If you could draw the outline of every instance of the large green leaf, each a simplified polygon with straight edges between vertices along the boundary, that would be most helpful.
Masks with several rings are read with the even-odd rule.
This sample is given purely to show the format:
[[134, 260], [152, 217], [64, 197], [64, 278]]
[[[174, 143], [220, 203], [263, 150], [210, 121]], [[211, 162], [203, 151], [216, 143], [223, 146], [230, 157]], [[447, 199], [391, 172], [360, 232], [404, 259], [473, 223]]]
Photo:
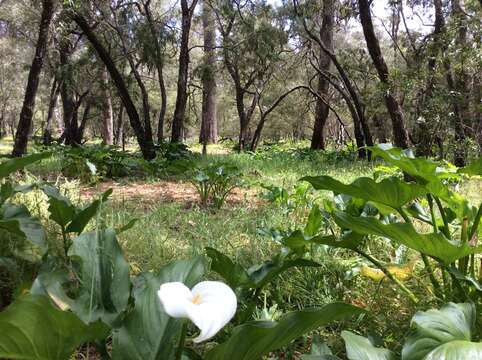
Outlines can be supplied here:
[[23, 205], [16, 205], [5, 203], [0, 208], [0, 228], [5, 230], [15, 235], [26, 239], [39, 248], [43, 255], [47, 250], [48, 246], [45, 239], [45, 234], [42, 226], [39, 220], [31, 216], [31, 215], [27, 208]]
[[[472, 219], [474, 215], [474, 211], [470, 206], [467, 200], [458, 194], [454, 193], [442, 180], [456, 176], [456, 174], [452, 173], [441, 167], [435, 162], [427, 159], [415, 157], [411, 150], [404, 150], [392, 147], [390, 144], [380, 144], [369, 148], [373, 155], [382, 157], [386, 161], [398, 167], [406, 173], [413, 177], [429, 192], [443, 200], [457, 215], [460, 221], [465, 218]], [[409, 184], [411, 186], [416, 184]]]
[[[402, 360], [417, 360], [424, 359], [430, 353], [442, 345], [456, 341], [470, 342], [471, 338], [471, 333], [476, 319], [475, 308], [474, 304], [464, 303], [458, 304], [452, 303], [448, 303], [438, 310], [434, 309], [422, 312], [417, 312], [412, 319], [412, 326], [414, 329], [407, 339], [402, 351]], [[453, 351], [455, 347], [452, 346], [444, 348], [447, 354]], [[471, 359], [462, 356], [449, 359]], [[462, 351], [466, 347], [460, 347]], [[470, 346], [471, 349], [478, 347]]]
[[58, 224], [63, 228], [66, 228], [67, 224], [71, 222], [73, 217], [75, 213], [75, 208], [69, 199], [65, 196], [60, 193], [58, 189], [52, 186], [48, 185], [41, 186], [41, 188], [48, 198], [50, 218]]
[[466, 218], [472, 221], [474, 217], [477, 210], [472, 206], [470, 204], [466, 198], [452, 191], [447, 184], [445, 184], [438, 179], [427, 183], [424, 185], [427, 191], [441, 199], [446, 205], [450, 209], [454, 212], [457, 218], [462, 221]]
[[277, 255], [271, 260], [265, 262], [261, 264], [253, 266], [248, 269], [248, 274], [255, 288], [262, 288], [276, 277], [285, 271], [291, 268], [296, 267], [317, 267], [321, 265], [310, 260], [299, 258], [292, 259], [288, 260], [287, 259], [283, 259], [281, 255]]
[[345, 342], [347, 356], [349, 360], [395, 360], [395, 355], [389, 350], [382, 348], [375, 347], [367, 338], [360, 336], [348, 331], [343, 331], [341, 335]]
[[182, 282], [190, 288], [197, 283], [203, 275], [206, 269], [206, 261], [202, 256], [190, 260], [174, 262], [162, 268], [158, 275], [151, 273], [143, 273], [136, 278], [134, 285], [134, 295], [135, 305], [133, 310], [128, 314], [120, 328], [114, 330], [113, 339], [113, 349], [112, 356], [113, 360], [169, 360], [173, 359], [177, 347], [182, 326], [182, 321], [168, 316], [163, 310], [157, 293], [162, 283], [177, 281]]
[[53, 154], [50, 152], [45, 152], [43, 153], [39, 153], [19, 158], [10, 159], [0, 164], [0, 179], [5, 177], [14, 172], [24, 168], [26, 166], [51, 156]]
[[395, 177], [386, 178], [379, 182], [375, 182], [372, 178], [360, 177], [350, 184], [346, 185], [328, 176], [319, 176], [317, 177], [305, 177], [301, 179], [311, 183], [316, 190], [330, 190], [337, 194], [346, 194], [350, 196], [385, 205], [395, 209], [399, 208], [411, 201], [427, 193], [427, 191], [423, 186], [416, 184], [409, 184]]
[[234, 289], [241, 286], [253, 286], [246, 271], [242, 266], [238, 264], [233, 262], [229, 257], [225, 255], [213, 248], [208, 247], [205, 249], [206, 253], [211, 260], [211, 269], [221, 275], [228, 285]]
[[97, 339], [103, 339], [107, 334], [107, 328], [101, 323], [86, 325], [76, 316], [69, 312], [61, 311], [53, 307], [46, 297], [35, 295], [28, 295], [20, 298], [0, 314], [0, 358], [32, 360], [63, 360], [68, 359], [75, 349], [83, 343]]
[[296, 230], [281, 238], [281, 243], [288, 248], [297, 253], [302, 254], [306, 252], [306, 247], [312, 243], [313, 236], [305, 234], [304, 231]]
[[332, 303], [316, 309], [305, 310], [288, 313], [281, 318], [278, 322], [264, 321], [256, 321], [243, 324], [235, 328], [230, 338], [224, 343], [217, 346], [209, 352], [206, 357], [207, 360], [255, 360], [260, 359], [263, 355], [280, 348], [288, 344], [293, 340], [306, 333], [337, 320], [342, 320], [355, 315], [361, 314], [363, 310], [351, 305], [340, 303]]
[[456, 340], [442, 345], [438, 347], [429, 353], [423, 360], [477, 360], [482, 359], [482, 343], [478, 343], [466, 341]]
[[318, 244], [331, 246], [337, 248], [344, 248], [353, 250], [357, 248], [361, 243], [365, 237], [365, 236], [349, 230], [343, 232], [339, 239], [332, 235], [314, 237], [311, 242]]
[[323, 216], [318, 205], [314, 205], [311, 210], [308, 218], [307, 223], [303, 231], [305, 235], [310, 236], [315, 236], [319, 231], [323, 223]]
[[112, 194], [113, 190], [110, 189], [102, 194], [101, 198], [94, 201], [90, 204], [81, 210], [76, 212], [72, 217], [72, 221], [70, 223], [67, 227], [66, 232], [74, 232], [80, 234], [85, 228], [89, 222], [97, 213], [100, 207], [103, 202], [107, 201], [108, 197]]
[[343, 212], [335, 211], [333, 216], [337, 224], [344, 229], [351, 229], [357, 233], [366, 235], [371, 234], [388, 238], [396, 242], [418, 251], [424, 254], [432, 256], [439, 259], [447, 264], [473, 253], [477, 253], [482, 251], [482, 246], [473, 247], [468, 244], [463, 245], [448, 239], [441, 233], [431, 233], [423, 234], [417, 233], [411, 224], [405, 223], [398, 223], [384, 224], [375, 218], [369, 217], [353, 217]]
[[72, 306], [72, 310], [85, 322], [91, 322], [99, 319], [112, 326], [116, 319], [125, 308], [129, 299], [130, 289], [129, 266], [125, 259], [121, 248], [117, 241], [115, 232], [112, 228], [103, 230], [84, 233], [75, 238], [69, 250], [68, 255], [80, 260], [81, 266], [81, 293]]
[[374, 158], [378, 156], [382, 158], [389, 163], [396, 166], [404, 172], [423, 182], [431, 181], [439, 179], [438, 174], [440, 171], [439, 165], [435, 162], [424, 158], [414, 156], [413, 152], [409, 149], [404, 150], [394, 147], [390, 144], [379, 144], [369, 148]]
[[36, 279], [34, 281], [30, 290], [30, 293], [36, 295], [40, 295], [48, 297], [54, 304], [62, 310], [70, 310], [74, 302], [74, 300], [69, 297], [63, 287], [64, 284], [68, 283], [69, 279], [68, 271], [65, 269], [50, 269], [43, 264], [42, 268]]

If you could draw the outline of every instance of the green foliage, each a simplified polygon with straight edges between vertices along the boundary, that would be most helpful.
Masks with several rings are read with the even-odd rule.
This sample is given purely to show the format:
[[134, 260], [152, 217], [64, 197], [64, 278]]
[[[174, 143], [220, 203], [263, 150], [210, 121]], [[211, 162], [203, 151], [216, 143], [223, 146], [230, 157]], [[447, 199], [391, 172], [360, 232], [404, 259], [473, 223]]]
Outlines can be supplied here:
[[395, 355], [390, 351], [386, 349], [375, 347], [370, 340], [361, 336], [352, 333], [348, 331], [343, 331], [341, 335], [344, 341], [345, 341], [347, 356], [349, 360], [395, 360]]
[[[71, 308], [84, 322], [89, 323], [98, 319], [111, 326], [126, 308], [130, 293], [129, 272], [129, 266], [125, 259], [121, 248], [116, 239], [115, 232], [111, 229], [83, 233], [74, 239], [68, 253], [73, 260], [80, 260], [81, 271], [79, 274], [82, 280], [77, 301]], [[95, 273], [91, 269], [96, 269]]]
[[140, 274], [135, 280], [133, 294], [135, 304], [119, 328], [114, 330], [113, 343], [113, 359], [165, 360], [174, 359], [182, 327], [182, 320], [171, 318], [163, 311], [157, 296], [157, 292], [161, 284], [167, 282], [179, 281], [191, 287], [197, 283], [206, 271], [206, 264], [203, 258], [198, 257], [191, 260], [174, 262], [162, 268], [158, 274], [146, 273]]
[[201, 204], [205, 206], [212, 204], [215, 208], [220, 209], [224, 204], [227, 197], [232, 191], [233, 189], [241, 184], [240, 177], [240, 171], [236, 166], [229, 164], [215, 162], [200, 166], [196, 169], [190, 180], [196, 189], [200, 197]]
[[[441, 293], [441, 286], [433, 273], [431, 259], [436, 260], [435, 265], [440, 267], [442, 272], [455, 273], [448, 265], [458, 262], [457, 275], [452, 277], [455, 286], [458, 290], [450, 295], [457, 298], [465, 296], [461, 290], [459, 280], [465, 281], [471, 289], [479, 289], [475, 276], [475, 266], [468, 267], [469, 262], [474, 263], [474, 255], [482, 252], [482, 247], [477, 245], [474, 239], [478, 232], [482, 210], [482, 204], [477, 208], [469, 204], [468, 200], [453, 190], [452, 183], [461, 179], [453, 167], [444, 167], [433, 161], [414, 157], [410, 151], [402, 150], [385, 145], [370, 148], [373, 155], [382, 157], [386, 162], [404, 172], [406, 176], [403, 180], [396, 176], [384, 177], [378, 182], [369, 178], [359, 178], [350, 184], [346, 185], [328, 176], [306, 177], [302, 179], [311, 183], [315, 189], [332, 191], [335, 195], [333, 202], [324, 202], [325, 210], [331, 214], [332, 225], [338, 225], [339, 239], [328, 236], [320, 236], [309, 239], [310, 242], [351, 249], [365, 257], [395, 282], [415, 301], [415, 298], [406, 287], [393, 277], [383, 264], [364, 252], [366, 240], [375, 237], [389, 240], [396, 246], [403, 245], [421, 254], [435, 291], [440, 296], [448, 296], [449, 290]], [[476, 173], [477, 161], [468, 170], [462, 169], [458, 172]], [[292, 248], [299, 242], [284, 243]], [[318, 217], [322, 222], [326, 215], [320, 213]], [[432, 231], [424, 230], [429, 224]], [[307, 240], [299, 235], [296, 239]]]
[[[347, 358], [351, 360], [394, 360], [398, 359], [407, 360], [444, 360], [477, 359], [482, 358], [482, 343], [471, 342], [472, 334], [476, 317], [474, 304], [466, 303], [448, 303], [441, 308], [417, 312], [412, 319], [412, 330], [405, 340], [400, 358], [393, 352], [389, 350], [375, 345], [373, 339], [366, 338], [355, 334], [349, 331], [342, 331], [341, 335], [345, 343]], [[325, 347], [322, 355], [330, 357], [315, 359], [331, 359], [335, 360], [340, 358], [331, 355], [331, 351]], [[307, 360], [312, 358], [306, 356]]]
[[44, 153], [39, 153], [19, 158], [10, 159], [0, 164], [0, 180], [15, 172], [22, 169], [26, 166], [37, 162], [43, 159], [49, 158], [52, 154], [51, 152], [42, 152]]
[[336, 320], [343, 320], [349, 317], [361, 314], [363, 311], [356, 307], [350, 305], [338, 303], [333, 303], [320, 308], [293, 312], [285, 315], [278, 322], [264, 321], [258, 321], [247, 323], [235, 328], [232, 335], [228, 341], [219, 345], [208, 353], [206, 359], [211, 360], [231, 359], [236, 360], [246, 360], [259, 359], [262, 355], [266, 354], [270, 351], [278, 349], [303, 334], [318, 328]]
[[64, 360], [70, 356], [77, 347], [86, 342], [104, 338], [106, 334], [106, 326], [99, 322], [88, 325], [84, 323], [72, 313], [56, 309], [45, 297], [36, 295], [28, 295], [20, 298], [6, 310], [0, 313], [0, 331], [2, 335], [0, 339], [0, 357], [4, 358], [34, 360]]
[[62, 172], [66, 177], [78, 179], [85, 183], [95, 183], [101, 178], [115, 178], [128, 176], [145, 172], [145, 162], [141, 157], [125, 152], [114, 146], [98, 145], [91, 146], [73, 147], [63, 146], [59, 147], [60, 152], [62, 159]]
[[414, 328], [407, 339], [402, 352], [402, 360], [429, 359], [477, 359], [482, 357], [482, 343], [470, 343], [476, 318], [475, 305], [466, 303], [458, 304], [450, 303], [437, 310], [431, 310], [416, 313], [412, 320], [412, 327]]

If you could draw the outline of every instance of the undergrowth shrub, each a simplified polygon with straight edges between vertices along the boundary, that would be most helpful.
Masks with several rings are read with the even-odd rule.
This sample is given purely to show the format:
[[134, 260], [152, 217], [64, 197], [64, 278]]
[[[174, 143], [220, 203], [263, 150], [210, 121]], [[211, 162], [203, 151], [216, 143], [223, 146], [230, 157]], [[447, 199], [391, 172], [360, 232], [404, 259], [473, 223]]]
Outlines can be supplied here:
[[204, 206], [212, 205], [219, 210], [224, 204], [227, 197], [235, 187], [241, 185], [240, 173], [239, 168], [229, 163], [212, 162], [207, 164], [198, 166], [191, 175], [190, 180], [193, 185], [199, 194], [201, 205]]

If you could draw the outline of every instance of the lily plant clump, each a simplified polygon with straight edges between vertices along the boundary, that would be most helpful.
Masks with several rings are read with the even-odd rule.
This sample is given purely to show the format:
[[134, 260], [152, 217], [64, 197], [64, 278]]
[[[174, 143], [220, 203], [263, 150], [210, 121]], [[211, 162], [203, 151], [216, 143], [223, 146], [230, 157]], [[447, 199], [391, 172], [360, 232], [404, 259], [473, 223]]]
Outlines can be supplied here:
[[[0, 164], [2, 206], [0, 225], [3, 238], [29, 245], [29, 253], [37, 255], [31, 261], [36, 273], [31, 287], [18, 296], [0, 314], [0, 358], [55, 360], [67, 360], [82, 344], [94, 347], [102, 359], [136, 360], [157, 359], [167, 360], [190, 359], [258, 359], [269, 352], [282, 347], [304, 334], [337, 320], [343, 320], [362, 313], [362, 309], [347, 304], [335, 303], [318, 308], [288, 313], [276, 322], [257, 321], [247, 322], [251, 317], [235, 320], [232, 329], [222, 330], [236, 315], [238, 301], [234, 291], [225, 283], [203, 280], [209, 275], [211, 263], [203, 256], [171, 262], [156, 271], [132, 274], [117, 238], [118, 234], [127, 230], [135, 224], [134, 220], [119, 229], [105, 227], [100, 212], [112, 191], [107, 191], [98, 199], [82, 207], [76, 206], [54, 186], [47, 184], [34, 184], [30, 186], [18, 186], [7, 179], [8, 175], [27, 165], [45, 158], [51, 154], [37, 154], [29, 157], [11, 160]], [[15, 193], [29, 191], [34, 188], [42, 190], [47, 195], [49, 217], [59, 232], [59, 240], [48, 240], [42, 223], [28, 212], [27, 207], [8, 202]], [[249, 285], [260, 288], [287, 269], [297, 265], [296, 261], [286, 262], [277, 259], [274, 267], [272, 262], [267, 262], [251, 272]], [[12, 264], [22, 252], [18, 249], [1, 258], [3, 264]], [[189, 318], [201, 333], [191, 341], [186, 340], [189, 329]], [[192, 344], [210, 341], [209, 350], [203, 350], [201, 354], [194, 352]], [[45, 331], [39, 331], [39, 323]], [[216, 337], [218, 332], [223, 332], [222, 336]]]

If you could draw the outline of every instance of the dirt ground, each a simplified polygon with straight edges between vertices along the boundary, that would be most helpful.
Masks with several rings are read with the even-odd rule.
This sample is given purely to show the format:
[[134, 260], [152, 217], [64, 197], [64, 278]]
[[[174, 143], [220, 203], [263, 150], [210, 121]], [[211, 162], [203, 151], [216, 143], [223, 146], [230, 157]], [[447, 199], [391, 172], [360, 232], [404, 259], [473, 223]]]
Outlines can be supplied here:
[[[199, 202], [199, 196], [192, 184], [185, 182], [163, 181], [153, 183], [137, 182], [121, 183], [113, 181], [106, 181], [93, 186], [87, 187], [80, 190], [81, 198], [87, 200], [97, 196], [112, 187], [113, 192], [110, 198], [115, 201], [140, 201], [151, 204], [162, 202], [176, 202], [191, 205]], [[261, 200], [257, 194], [257, 190], [242, 188], [235, 188], [227, 198], [227, 204], [234, 204], [249, 203], [250, 205], [259, 204]]]

